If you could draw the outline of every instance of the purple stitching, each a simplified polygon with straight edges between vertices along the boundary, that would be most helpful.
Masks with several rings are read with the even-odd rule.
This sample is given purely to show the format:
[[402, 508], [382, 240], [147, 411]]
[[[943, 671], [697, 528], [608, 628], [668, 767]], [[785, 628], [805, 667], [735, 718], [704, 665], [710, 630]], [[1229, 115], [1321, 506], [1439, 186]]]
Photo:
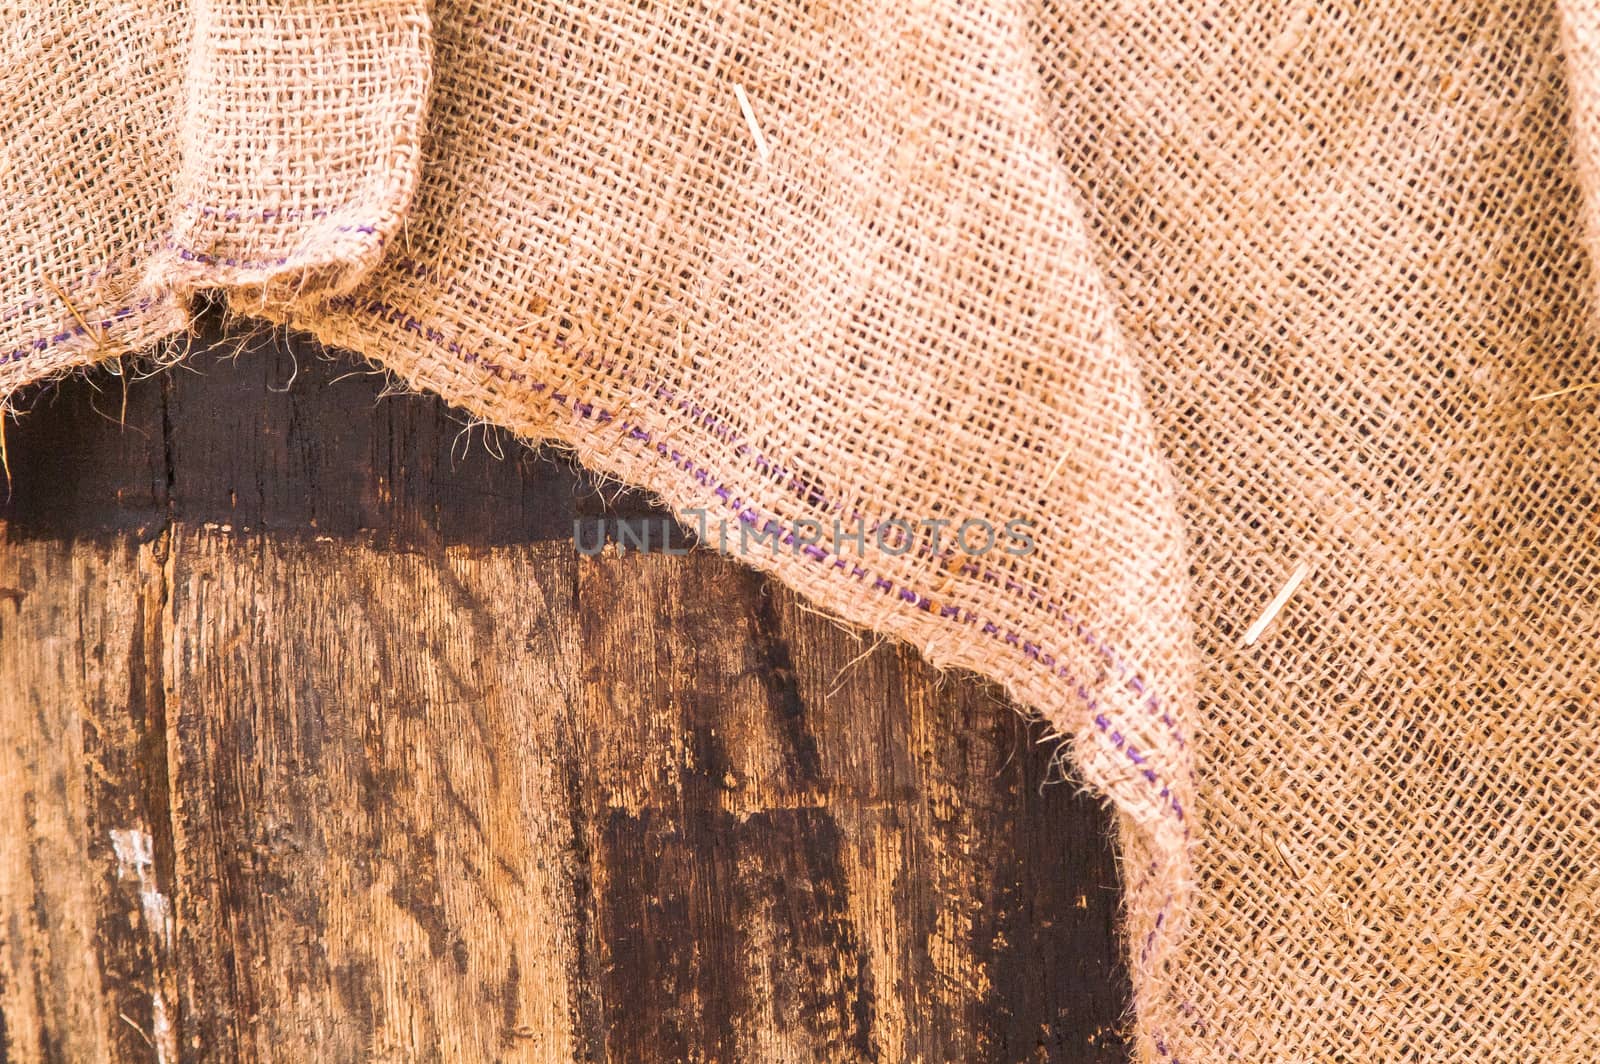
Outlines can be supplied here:
[[1177, 797], [1148, 764], [1148, 759], [1137, 750], [1103, 713], [1095, 712], [1098, 708], [1094, 700], [1087, 698], [1087, 691], [1080, 685], [1078, 692], [1088, 704], [1090, 710], [1095, 713], [1093, 721], [1099, 731], [1107, 736], [1114, 747], [1125, 754], [1140, 770], [1140, 775], [1153, 786], [1160, 788], [1158, 797], [1167, 801], [1172, 811], [1178, 820], [1185, 823], [1185, 836], [1187, 836], [1187, 826], [1185, 813]]
[[[329, 301], [339, 308], [364, 310], [448, 350], [469, 364], [477, 363], [493, 376], [517, 383], [527, 383], [536, 394], [549, 391], [548, 398], [559, 405], [570, 408], [580, 416], [604, 424], [616, 419], [613, 413], [552, 389], [546, 382], [530, 381], [526, 373], [510, 371], [478, 351], [466, 348], [393, 304], [375, 300], [361, 301], [348, 296]], [[731, 506], [743, 523], [759, 525], [761, 517], [753, 508], [739, 506], [740, 500], [732, 499], [726, 487], [710, 479], [708, 471], [680, 453], [657, 444], [659, 453], [695, 476], [700, 483], [713, 488], [718, 497]], [[1055, 667], [1054, 657], [1035, 644], [1023, 640], [1020, 644], [1026, 657], [1052, 668], [1060, 678], [1071, 678], [1065, 666]], [[911, 589], [899, 589], [899, 598], [932, 613], [933, 601]], [[1018, 647], [1020, 638], [1016, 632], [1002, 630], [991, 622], [984, 622], [983, 633], [1002, 638], [1009, 645]], [[843, 570], [847, 559], [835, 556], [815, 545], [806, 545], [804, 553], [818, 560], [837, 557], [832, 566]], [[940, 615], [972, 624], [978, 620], [975, 614], [949, 606], [940, 608]], [[628, 438], [645, 443], [651, 442], [652, 436], [647, 430], [624, 422], [620, 427], [628, 431]], [[794, 536], [769, 518], [762, 534], [781, 534], [783, 543], [794, 545]], [[896, 591], [892, 582], [876, 577], [873, 585], [887, 591]], [[874, 574], [855, 565], [851, 574], [858, 579]]]
[[[651, 392], [657, 397], [672, 402], [725, 442], [734, 443], [739, 433], [712, 412], [687, 399], [679, 399], [665, 383], [643, 378], [632, 368], [623, 366], [593, 351], [581, 349], [575, 350], [565, 338], [544, 333], [541, 339], [565, 354], [575, 355], [584, 365], [593, 366]], [[440, 285], [454, 294], [462, 297], [469, 307], [487, 314], [493, 313], [471, 291], [459, 288], [424, 264], [408, 258], [391, 261], [388, 266]], [[821, 496], [817, 489], [770, 458], [750, 447], [748, 443], [739, 442], [735, 453], [754, 456], [758, 464], [779, 475], [790, 477], [783, 487], [806, 499], [796, 488], [819, 493], [819, 502], [826, 502], [830, 510], [841, 509], [838, 505]]]
[[[617, 420], [615, 413], [553, 388], [548, 382], [530, 380], [525, 373], [507, 370], [479, 351], [467, 349], [393, 304], [378, 300], [359, 301], [349, 296], [329, 302], [338, 306], [361, 310], [417, 335], [500, 378], [526, 384], [532, 392], [586, 420], [607, 424]], [[1140, 776], [1157, 789], [1167, 808], [1183, 825], [1184, 836], [1189, 836], [1182, 806], [1143, 756], [1116, 731], [1086, 687], [1076, 681], [1066, 665], [1057, 665], [1055, 657], [1041, 646], [1025, 640], [1015, 631], [1002, 629], [992, 621], [982, 620], [979, 632], [1022, 651], [1024, 659], [1050, 670], [1056, 677], [1075, 684], [1076, 692], [1094, 715], [1096, 726], [1111, 737], [1113, 744], [1141, 767]], [[709, 489], [734, 512], [739, 521], [789, 546], [796, 546], [794, 534], [735, 495], [693, 459], [657, 440], [644, 427], [623, 421], [617, 426], [627, 440], [653, 446], [656, 452]], [[872, 587], [937, 617], [973, 626], [981, 620], [973, 611], [950, 605], [940, 605], [914, 589], [905, 588], [815, 544], [806, 544], [801, 553], [861, 582], [871, 577]]]
[[[75, 326], [49, 337], [37, 339], [28, 344], [0, 356], [0, 366], [17, 360], [26, 354], [43, 352], [77, 337], [86, 336], [89, 331], [82, 325]], [[133, 304], [126, 305], [111, 312], [108, 316], [93, 324], [97, 326], [103, 326], [123, 320], [141, 310], [147, 309], [157, 301], [154, 297], [148, 297]]]
[[1140, 963], [1145, 962], [1153, 949], [1157, 933], [1162, 929], [1171, 904], [1171, 896], [1167, 895], [1164, 899], [1158, 911], [1152, 930], [1148, 933], [1140, 954]]
[[[1157, 914], [1153, 930], [1147, 934], [1140, 956], [1141, 963], [1147, 960], [1153, 948], [1156, 934], [1163, 927], [1173, 899], [1170, 894], [1165, 896]], [[1207, 1024], [1197, 1016], [1192, 1002], [1184, 1000], [1178, 1003], [1179, 1009], [1190, 1022], [1190, 1026], [1203, 1038], [1207, 1033]], [[1130, 893], [1139, 891], [1154, 878], [1160, 866], [1153, 859], [1130, 889]], [[1178, 1064], [1165, 1045], [1160, 1032], [1151, 1032], [1157, 1043], [1157, 1047], [1166, 1060]]]
[[[48, 296], [38, 295], [15, 305], [0, 314], [0, 323], [9, 321], [58, 298], [53, 293]], [[84, 274], [82, 280], [86, 282], [95, 278], [135, 265], [138, 255], [129, 255], [106, 264]]]
[[[229, 221], [254, 220], [316, 220], [329, 216], [334, 210], [329, 208], [270, 208], [253, 211], [242, 211], [236, 208], [223, 208], [191, 202], [179, 203], [179, 209], [196, 211], [203, 218], [218, 218]], [[0, 323], [9, 321], [56, 298], [40, 295], [24, 301], [0, 313]], [[134, 265], [139, 255], [146, 252], [141, 251], [96, 268], [83, 275], [83, 280], [87, 281], [113, 271]], [[375, 228], [368, 226], [342, 227], [340, 231], [375, 232]], [[252, 268], [244, 263], [224, 263], [239, 268]], [[285, 264], [277, 262], [269, 264], [258, 264], [256, 268]]]
[[333, 213], [333, 208], [266, 208], [257, 210], [243, 211], [236, 208], [224, 208], [184, 201], [178, 209], [195, 211], [200, 217], [217, 218], [228, 221], [255, 220], [267, 221], [282, 220], [318, 220]]
[[[273, 268], [287, 265], [290, 260], [288, 256], [268, 262], [255, 262], [215, 256], [179, 245], [169, 236], [164, 243], [165, 247], [175, 252], [186, 261], [246, 269]], [[74, 324], [71, 328], [49, 337], [43, 337], [0, 355], [0, 365], [9, 364], [30, 353], [42, 352], [76, 337], [85, 336], [87, 332], [83, 325]], [[150, 306], [155, 302], [154, 297], [148, 297], [138, 302], [118, 308], [94, 325], [101, 326], [114, 323]], [[39, 296], [8, 311], [0, 322], [9, 320], [45, 303], [47, 297]], [[380, 247], [386, 238], [372, 225], [338, 226], [334, 232], [378, 235]], [[107, 264], [85, 276], [91, 278], [133, 263], [133, 259]]]
[[[203, 265], [220, 265], [231, 268], [244, 269], [264, 269], [281, 267], [289, 264], [293, 256], [286, 256], [274, 260], [260, 261], [251, 261], [222, 256], [216, 256], [180, 245], [169, 237], [165, 242], [165, 246], [179, 255], [184, 261], [197, 262]], [[372, 235], [378, 233], [377, 227], [370, 225], [340, 226], [335, 228], [333, 232]], [[379, 247], [384, 242], [380, 233]]]
[[[1074, 629], [1074, 633], [1116, 671], [1137, 696], [1146, 696], [1147, 681], [1113, 648], [1096, 637], [1083, 621], [1067, 611], [1064, 605], [1047, 599], [1035, 588], [1021, 583], [1008, 575], [998, 574], [969, 558], [958, 572], [963, 575], [972, 575], [1016, 598], [1019, 592], [1051, 616]], [[565, 339], [546, 335], [541, 338], [564, 353], [576, 355], [583, 363], [616, 375], [672, 403], [725, 442], [733, 444], [737, 433], [713, 414], [686, 398], [680, 399], [664, 384], [641, 377], [630, 368], [622, 367], [592, 351], [573, 350]], [[789, 478], [781, 486], [808, 505], [819, 506], [829, 512], [843, 512], [842, 505], [830, 499], [817, 488], [741, 440], [735, 447], [736, 456], [752, 456], [757, 466]], [[408, 328], [470, 363], [478, 363], [495, 377], [521, 383], [527, 380], [526, 374], [506, 370], [490, 358], [446, 339], [437, 329], [418, 323], [418, 328]], [[393, 268], [440, 285], [463, 298], [469, 307], [486, 313], [490, 311], [472, 292], [458, 288], [426, 265], [409, 257], [391, 262]], [[1181, 750], [1187, 750], [1188, 742], [1181, 727], [1153, 689], [1140, 705], [1165, 727]], [[340, 308], [357, 308], [360, 302], [355, 297], [342, 297], [331, 302]], [[1186, 778], [1193, 780], [1192, 768], [1185, 771]], [[850, 516], [861, 521], [859, 513]]]

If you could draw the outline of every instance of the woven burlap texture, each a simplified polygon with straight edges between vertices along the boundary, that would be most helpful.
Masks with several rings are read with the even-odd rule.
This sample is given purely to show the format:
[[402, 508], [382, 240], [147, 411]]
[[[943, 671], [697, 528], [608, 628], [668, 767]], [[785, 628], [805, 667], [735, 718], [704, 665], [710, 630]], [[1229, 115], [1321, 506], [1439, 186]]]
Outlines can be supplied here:
[[[78, 365], [137, 351], [178, 328], [196, 291], [221, 287], [238, 310], [299, 326], [526, 438], [563, 441], [592, 466], [653, 490], [687, 518], [754, 527], [1028, 520], [1035, 551], [974, 556], [921, 539], [905, 552], [760, 547], [742, 555], [848, 619], [910, 640], [932, 661], [994, 676], [1066, 739], [1078, 772], [1116, 807], [1139, 1060], [1589, 1061], [1600, 1057], [1597, 594], [1600, 363], [1593, 345], [1586, 199], [1600, 163], [1600, 17], [1590, 4], [1504, 6], [1407, 2], [1351, 10], [1301, 3], [678, 5], [483, 3], [29, 3], [3, 46], [5, 259], [0, 285], [0, 395]], [[1253, 643], [1245, 633], [1275, 599], [1282, 605]]]

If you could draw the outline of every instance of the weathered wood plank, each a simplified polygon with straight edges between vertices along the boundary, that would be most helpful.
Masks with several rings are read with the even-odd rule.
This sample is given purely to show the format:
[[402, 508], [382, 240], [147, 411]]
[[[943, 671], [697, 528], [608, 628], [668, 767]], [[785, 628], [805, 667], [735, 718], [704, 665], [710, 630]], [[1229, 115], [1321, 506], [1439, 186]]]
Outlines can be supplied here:
[[165, 723], [151, 694], [160, 690], [161, 676], [151, 670], [147, 648], [161, 638], [150, 576], [159, 569], [155, 549], [124, 542], [113, 545], [8, 542], [0, 551], [0, 929], [0, 1017], [4, 1017], [4, 1057], [19, 1061], [116, 1061], [175, 1060], [172, 854], [167, 807]]
[[342, 544], [178, 532], [170, 565], [170, 712], [185, 1034], [192, 1048], [243, 1060], [571, 1060], [574, 1043], [568, 967], [575, 957], [572, 824], [561, 757], [571, 746], [578, 657], [571, 590], [573, 555], [547, 544], [495, 553], [423, 556]]
[[451, 448], [460, 427], [434, 400], [378, 397], [381, 383], [279, 338], [251, 345], [234, 363], [201, 353], [194, 369], [129, 383], [122, 429], [122, 381], [103, 375], [50, 388], [7, 440], [18, 483], [0, 518], [0, 1061], [730, 1060], [1115, 1061], [1126, 1054], [1116, 1028], [1127, 994], [1113, 934], [1117, 884], [1101, 811], [1068, 785], [1042, 786], [1052, 761], [997, 691], [968, 677], [938, 676], [909, 651], [838, 627], [768, 580], [712, 554], [578, 557], [569, 538], [573, 516], [660, 514], [636, 495], [604, 492], [560, 459]]
[[821, 774], [835, 789], [862, 794], [856, 802], [834, 804], [856, 849], [849, 876], [875, 971], [898, 972], [899, 998], [883, 1021], [885, 1060], [1121, 1060], [1125, 1052], [1116, 1025], [1126, 994], [1113, 927], [1119, 901], [1108, 842], [1089, 801], [1060, 779], [1050, 745], [1041, 743], [998, 688], [965, 675], [939, 675], [910, 648], [820, 622], [798, 596], [779, 591], [767, 625], [785, 634], [795, 661], [797, 695], [817, 733]]
[[337, 535], [362, 533], [389, 543], [514, 543], [570, 538], [571, 521], [594, 487], [571, 463], [519, 446], [497, 430], [469, 424], [435, 398], [394, 393], [386, 378], [347, 358], [332, 359], [314, 344], [265, 328], [225, 330], [217, 316], [202, 317], [182, 364], [159, 374], [131, 362], [123, 376], [103, 371], [49, 383], [15, 400], [23, 415], [6, 428], [12, 483], [0, 495], [0, 513], [16, 534], [65, 538], [112, 530], [153, 536], [171, 520]]

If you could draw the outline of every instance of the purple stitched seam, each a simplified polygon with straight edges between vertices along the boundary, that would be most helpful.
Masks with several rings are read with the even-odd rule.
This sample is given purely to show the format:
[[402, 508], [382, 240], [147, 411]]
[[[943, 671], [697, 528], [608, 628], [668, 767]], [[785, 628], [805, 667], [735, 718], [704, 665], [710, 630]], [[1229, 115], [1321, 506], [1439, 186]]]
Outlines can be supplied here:
[[[317, 220], [333, 214], [335, 209], [325, 208], [308, 209], [300, 208], [271, 208], [252, 211], [241, 211], [236, 208], [224, 208], [191, 202], [179, 203], [179, 209], [196, 211], [201, 217], [222, 219], [227, 221], [256, 220], [266, 221], [279, 220]], [[57, 297], [52, 296], [33, 297], [0, 313], [0, 324], [9, 321]], [[128, 256], [90, 271], [82, 277], [86, 281], [115, 270], [133, 265], [137, 260], [137, 256]], [[354, 227], [342, 227], [340, 231], [375, 232], [372, 227], [358, 226]], [[247, 268], [245, 264], [226, 263]], [[278, 262], [259, 266], [284, 264]], [[169, 238], [168, 247], [173, 246]]]
[[[1162, 927], [1170, 910], [1172, 898], [1169, 894], [1164, 899], [1156, 917], [1155, 928], [1147, 936], [1140, 955], [1140, 962], [1146, 961], [1153, 948], [1156, 931]], [[1188, 1020], [1193, 1030], [1202, 1037], [1207, 1036], [1207, 1024], [1196, 1015], [1197, 1011], [1191, 1001], [1183, 1000], [1178, 1003], [1178, 1008]], [[1152, 860], [1133, 887], [1135, 891], [1142, 888], [1158, 872], [1158, 863]], [[1159, 1032], [1152, 1032], [1158, 1043], [1158, 1049], [1164, 1056], [1167, 1061], [1178, 1064], [1177, 1060], [1165, 1046], [1164, 1040]]]
[[[1162, 928], [1173, 897], [1169, 894], [1164, 897], [1159, 908], [1153, 930], [1147, 934], [1140, 955], [1141, 963], [1146, 960], [1153, 949], [1156, 933]], [[1139, 892], [1154, 878], [1159, 869], [1158, 861], [1152, 860], [1136, 881], [1130, 885], [1130, 894]]]
[[[12, 320], [51, 301], [59, 301], [59, 297], [52, 293], [47, 296], [41, 295], [33, 297], [13, 306], [0, 314], [0, 324]], [[83, 275], [85, 281], [132, 266], [136, 261], [136, 256], [125, 256], [125, 257], [106, 264]]]
[[[982, 581], [1017, 598], [1019, 593], [1057, 620], [1073, 629], [1077, 636], [1112, 667], [1135, 694], [1144, 697], [1141, 706], [1161, 723], [1182, 751], [1187, 749], [1187, 740], [1180, 726], [1154, 690], [1147, 691], [1147, 681], [1113, 648], [1099, 639], [1082, 620], [1067, 611], [1063, 605], [1047, 599], [1036, 589], [988, 569], [969, 559], [959, 571], [965, 575], [969, 569]], [[634, 371], [590, 351], [574, 350], [563, 338], [545, 337], [556, 349], [579, 358], [583, 364], [595, 366], [647, 390], [656, 397], [671, 402], [726, 443], [734, 443], [738, 434], [713, 414], [686, 398], [679, 398], [663, 384], [639, 377]], [[819, 506], [830, 512], [842, 512], [843, 508], [812, 485], [742, 441], [733, 448], [736, 456], [751, 456], [757, 466], [789, 478], [782, 486], [808, 505]], [[497, 378], [519, 383], [527, 381], [526, 374], [506, 370], [480, 352], [467, 350], [432, 327], [422, 326], [424, 338], [470, 362], [479, 364]], [[492, 312], [469, 291], [459, 289], [428, 266], [408, 257], [394, 260], [391, 267], [438, 284], [464, 299], [468, 306], [485, 313]], [[346, 296], [332, 301], [335, 306], [354, 309], [362, 304], [354, 297]], [[1193, 771], [1185, 773], [1192, 781]]]
[[[1153, 949], [1156, 932], [1163, 927], [1171, 906], [1172, 896], [1167, 894], [1158, 910], [1154, 929], [1147, 935], [1140, 954], [1141, 963], [1146, 960]], [[1190, 1020], [1191, 1027], [1203, 1038], [1206, 1034], [1206, 1024], [1196, 1017], [1196, 1010], [1191, 1001], [1183, 1000], [1178, 1003], [1179, 1010]], [[1153, 859], [1130, 888], [1134, 893], [1143, 887], [1158, 873], [1159, 864]], [[1167, 1047], [1161, 1032], [1151, 1032], [1157, 1043], [1158, 1050], [1169, 1064], [1180, 1064]]]
[[[394, 305], [377, 300], [359, 301], [347, 296], [334, 304], [360, 309], [444, 348], [469, 363], [477, 363], [496, 376], [525, 384], [538, 395], [584, 419], [606, 424], [617, 420], [615, 413], [556, 389], [547, 382], [530, 380], [525, 372], [507, 371], [483, 354], [446, 339], [442, 333]], [[1144, 756], [1121, 735], [1083, 684], [1076, 681], [1066, 665], [1060, 665], [1042, 646], [1022, 639], [1019, 634], [985, 620], [979, 629], [984, 634], [1022, 651], [1023, 658], [1049, 670], [1058, 678], [1074, 683], [1077, 693], [1094, 715], [1095, 726], [1140, 769], [1139, 776], [1158, 791], [1164, 807], [1183, 825], [1184, 836], [1189, 835], [1185, 813], [1178, 800]], [[655, 451], [707, 488], [733, 511], [739, 521], [790, 546], [797, 545], [793, 533], [771, 518], [765, 518], [746, 501], [733, 496], [729, 489], [690, 457], [658, 441], [643, 427], [623, 421], [617, 426], [627, 440], [654, 446]], [[974, 626], [981, 620], [972, 611], [953, 606], [941, 606], [914, 589], [901, 587], [854, 562], [807, 543], [800, 553], [864, 583], [870, 576], [874, 588], [941, 619]]]
[[1148, 763], [1148, 758], [1129, 742], [1106, 714], [1099, 712], [1095, 701], [1087, 697], [1087, 690], [1080, 685], [1078, 691], [1087, 703], [1090, 710], [1094, 714], [1093, 721], [1097, 729], [1140, 770], [1138, 774], [1154, 787], [1159, 787], [1159, 798], [1165, 801], [1177, 819], [1185, 824], [1184, 835], [1188, 835], [1186, 815], [1177, 797]]
[[201, 217], [222, 219], [228, 221], [255, 220], [265, 221], [284, 220], [317, 220], [328, 216], [334, 212], [335, 208], [272, 208], [244, 211], [234, 208], [224, 208], [191, 202], [185, 202], [179, 205], [179, 209], [196, 211]]
[[[214, 256], [184, 247], [169, 238], [164, 242], [167, 248], [176, 252], [186, 261], [197, 262], [206, 265], [222, 265], [234, 268], [270, 268], [289, 264], [289, 256], [266, 262], [254, 262]], [[0, 354], [0, 365], [8, 364], [31, 352], [41, 352], [79, 336], [87, 335], [83, 325], [76, 324], [70, 328], [53, 336], [40, 338], [4, 354]], [[101, 326], [122, 320], [139, 310], [146, 309], [155, 301], [152, 296], [138, 302], [118, 308], [95, 324]], [[45, 297], [38, 297], [9, 311], [6, 317], [0, 317], [0, 323], [45, 303]], [[376, 227], [368, 225], [337, 227], [336, 232], [348, 232], [370, 235], [378, 233]], [[94, 277], [127, 262], [103, 267], [87, 276]]]
[[[317, 220], [333, 214], [333, 209], [319, 208], [308, 210], [301, 208], [264, 209], [255, 211], [241, 211], [235, 208], [223, 208], [191, 202], [179, 203], [179, 209], [196, 211], [201, 217], [222, 219], [227, 221], [254, 220]], [[11, 320], [54, 299], [54, 295], [33, 297], [0, 313], [0, 323]], [[128, 256], [90, 271], [82, 279], [89, 280], [115, 270], [133, 265], [138, 256]], [[371, 226], [341, 227], [341, 231], [376, 232]], [[283, 265], [279, 262], [259, 265]], [[168, 247], [173, 246], [169, 238]]]
[[[566, 338], [544, 334], [541, 338], [559, 351], [576, 356], [582, 364], [595, 367], [636, 385], [657, 397], [673, 403], [726, 443], [735, 443], [738, 432], [713, 413], [686, 399], [679, 399], [665, 383], [641, 377], [632, 368], [623, 366], [593, 351], [573, 348]], [[408, 258], [400, 258], [386, 265], [440, 285], [461, 298], [470, 308], [491, 316], [494, 311], [478, 300], [471, 291], [459, 288], [422, 263]], [[828, 501], [815, 486], [807, 483], [775, 461], [755, 450], [746, 443], [739, 443], [737, 449], [740, 454], [750, 454], [771, 472], [790, 479], [782, 485], [792, 492], [802, 489], [818, 494], [818, 503], [827, 503], [830, 510], [841, 508]]]
[[[73, 338], [85, 336], [89, 333], [84, 325], [77, 324], [68, 329], [49, 337], [39, 338], [24, 346], [0, 355], [0, 366], [17, 360], [26, 354], [42, 352], [67, 342]], [[111, 312], [108, 316], [93, 324], [97, 326], [103, 326], [123, 320], [141, 310], [146, 309], [156, 302], [155, 297], [148, 297], [135, 303], [123, 306]]]
[[1170, 908], [1172, 899], [1170, 895], [1165, 897], [1159, 909], [1152, 929], [1147, 935], [1140, 954], [1140, 963], [1147, 961], [1154, 947], [1156, 937], [1163, 927]]
[[[235, 259], [231, 257], [216, 256], [180, 245], [170, 238], [164, 243], [168, 249], [176, 252], [183, 261], [195, 262], [205, 265], [218, 265], [240, 269], [261, 269], [281, 267], [289, 264], [293, 256], [285, 256], [274, 260], [254, 261]], [[333, 231], [342, 233], [377, 234], [377, 227], [369, 225], [339, 226]]]

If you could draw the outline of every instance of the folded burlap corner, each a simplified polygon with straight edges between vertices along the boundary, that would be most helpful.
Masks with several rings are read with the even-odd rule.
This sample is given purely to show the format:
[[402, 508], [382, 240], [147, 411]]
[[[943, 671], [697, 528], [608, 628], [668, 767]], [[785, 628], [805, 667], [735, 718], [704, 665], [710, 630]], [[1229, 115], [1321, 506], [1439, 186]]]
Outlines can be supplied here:
[[184, 302], [148, 270], [166, 224], [180, 166], [182, 71], [188, 52], [187, 4], [181, 0], [151, 3], [14, 4], [0, 42], [0, 204], [0, 244], [6, 255], [0, 280], [0, 396], [39, 379], [152, 345], [185, 325]]
[[4, 41], [0, 391], [147, 345], [182, 326], [192, 292], [221, 287], [237, 309], [301, 326], [528, 438], [561, 440], [595, 467], [653, 490], [681, 513], [755, 528], [1028, 521], [1031, 553], [934, 548], [856, 551], [827, 541], [741, 555], [850, 619], [912, 641], [933, 661], [994, 676], [1066, 738], [1078, 770], [1117, 807], [1139, 1060], [1591, 1060], [1600, 1055], [1600, 977], [1592, 899], [1600, 877], [1594, 520], [1600, 441], [1583, 193], [1595, 177], [1595, 12], [1586, 4], [1473, 7], [1415, 2], [1347, 12], [1300, 4], [911, 5], [639, 7], [603, 3], [65, 4], [39, 0]]
[[0, 237], [9, 251], [0, 312], [0, 394], [49, 375], [150, 346], [184, 327], [189, 301], [201, 289], [223, 288], [240, 311], [282, 315], [292, 301], [349, 291], [375, 265], [399, 232], [416, 186], [432, 65], [425, 2], [291, 2], [266, 5], [230, 0], [22, 4], [4, 40], [4, 136], [0, 158]]
[[432, 62], [427, 4], [420, 0], [260, 3], [243, 0], [198, 0], [192, 5], [193, 37], [185, 69], [181, 159], [166, 232], [151, 268], [177, 289], [223, 288], [240, 312], [281, 313], [294, 301], [350, 291], [375, 266], [404, 223], [418, 179]]

